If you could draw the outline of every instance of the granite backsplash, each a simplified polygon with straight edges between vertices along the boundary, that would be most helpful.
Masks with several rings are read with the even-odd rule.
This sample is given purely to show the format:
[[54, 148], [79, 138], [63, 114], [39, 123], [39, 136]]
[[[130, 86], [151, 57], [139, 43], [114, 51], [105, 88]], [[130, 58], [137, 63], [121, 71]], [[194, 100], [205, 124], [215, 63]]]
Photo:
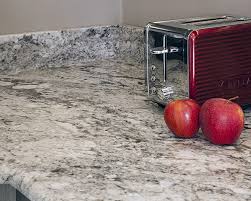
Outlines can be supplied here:
[[52, 31], [28, 33], [15, 35], [4, 35], [0, 36], [0, 70], [11, 70], [33, 68], [60, 67], [72, 65], [79, 65], [89, 60], [118, 58], [131, 60], [134, 62], [143, 62], [143, 29], [138, 27], [128, 26], [99, 26], [97, 27]]

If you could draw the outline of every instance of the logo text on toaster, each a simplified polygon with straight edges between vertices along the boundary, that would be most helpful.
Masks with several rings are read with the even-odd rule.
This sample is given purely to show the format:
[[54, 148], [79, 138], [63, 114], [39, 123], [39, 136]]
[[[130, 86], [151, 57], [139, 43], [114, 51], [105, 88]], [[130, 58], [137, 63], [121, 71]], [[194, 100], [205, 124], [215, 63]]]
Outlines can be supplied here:
[[245, 87], [250, 86], [251, 86], [251, 77], [245, 76], [246, 77], [242, 76], [241, 78], [241, 76], [237, 78], [231, 78], [224, 80], [220, 80], [218, 83], [218, 87], [226, 89], [236, 89]]

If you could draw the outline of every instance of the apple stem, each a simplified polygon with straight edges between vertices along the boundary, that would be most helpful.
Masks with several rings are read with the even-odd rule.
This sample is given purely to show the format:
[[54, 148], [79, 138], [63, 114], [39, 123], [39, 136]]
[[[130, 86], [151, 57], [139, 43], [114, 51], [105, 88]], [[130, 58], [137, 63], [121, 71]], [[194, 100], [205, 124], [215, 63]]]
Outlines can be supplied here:
[[231, 101], [235, 100], [239, 98], [239, 96], [234, 96], [236, 97], [233, 97], [227, 100]]

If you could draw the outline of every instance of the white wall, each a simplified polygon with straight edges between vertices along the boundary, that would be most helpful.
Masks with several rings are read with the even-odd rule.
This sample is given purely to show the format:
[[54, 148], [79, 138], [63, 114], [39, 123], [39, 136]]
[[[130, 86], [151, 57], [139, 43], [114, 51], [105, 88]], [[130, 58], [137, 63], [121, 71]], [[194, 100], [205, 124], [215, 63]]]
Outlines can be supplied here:
[[213, 15], [218, 14], [231, 14], [249, 16], [251, 17], [251, 0], [123, 0], [123, 23], [127, 24], [143, 26], [148, 22], [151, 21], [165, 20], [179, 18]]
[[179, 18], [227, 13], [250, 16], [251, 18], [251, 0], [0, 0], [0, 34], [17, 33], [48, 30], [57, 30], [65, 28], [69, 28], [82, 27], [92, 25], [97, 25], [120, 24], [120, 23], [143, 26], [150, 21], [165, 20]]
[[65, 28], [70, 28], [87, 26], [92, 25], [98, 25], [119, 24], [121, 21], [121, 0], [0, 0], [0, 34], [13, 33], [17, 33], [34, 31], [49, 30], [55, 30]]

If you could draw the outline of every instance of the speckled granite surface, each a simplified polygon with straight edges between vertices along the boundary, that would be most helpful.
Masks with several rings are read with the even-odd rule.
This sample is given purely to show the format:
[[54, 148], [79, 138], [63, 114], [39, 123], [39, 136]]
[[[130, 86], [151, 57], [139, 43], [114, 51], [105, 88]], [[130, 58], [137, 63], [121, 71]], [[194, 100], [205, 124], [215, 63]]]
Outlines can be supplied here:
[[172, 134], [168, 132], [164, 124], [161, 108], [147, 100], [144, 90], [143, 70], [142, 66], [123, 60], [97, 60], [93, 62], [86, 62], [82, 66], [58, 68], [33, 71], [22, 71], [17, 74], [1, 73], [0, 78], [0, 183], [9, 183], [26, 195], [32, 201], [99, 201], [103, 200], [108, 201], [122, 200], [129, 201], [162, 201], [166, 200], [177, 201], [212, 200], [227, 201], [231, 200], [246, 201], [251, 200], [251, 138], [250, 134], [251, 120], [251, 114], [246, 110], [246, 127], [237, 146], [214, 146], [205, 141], [202, 136], [189, 140], [182, 140], [174, 138]]
[[58, 67], [83, 64], [82, 63], [89, 60], [115, 58], [132, 59], [138, 62], [143, 62], [143, 29], [131, 26], [101, 26], [99, 27], [95, 27], [76, 29], [58, 31], [38, 32], [15, 35], [4, 35], [0, 36], [0, 70], [7, 69], [12, 69], [12, 70], [24, 68], [26, 69], [50, 67]]

